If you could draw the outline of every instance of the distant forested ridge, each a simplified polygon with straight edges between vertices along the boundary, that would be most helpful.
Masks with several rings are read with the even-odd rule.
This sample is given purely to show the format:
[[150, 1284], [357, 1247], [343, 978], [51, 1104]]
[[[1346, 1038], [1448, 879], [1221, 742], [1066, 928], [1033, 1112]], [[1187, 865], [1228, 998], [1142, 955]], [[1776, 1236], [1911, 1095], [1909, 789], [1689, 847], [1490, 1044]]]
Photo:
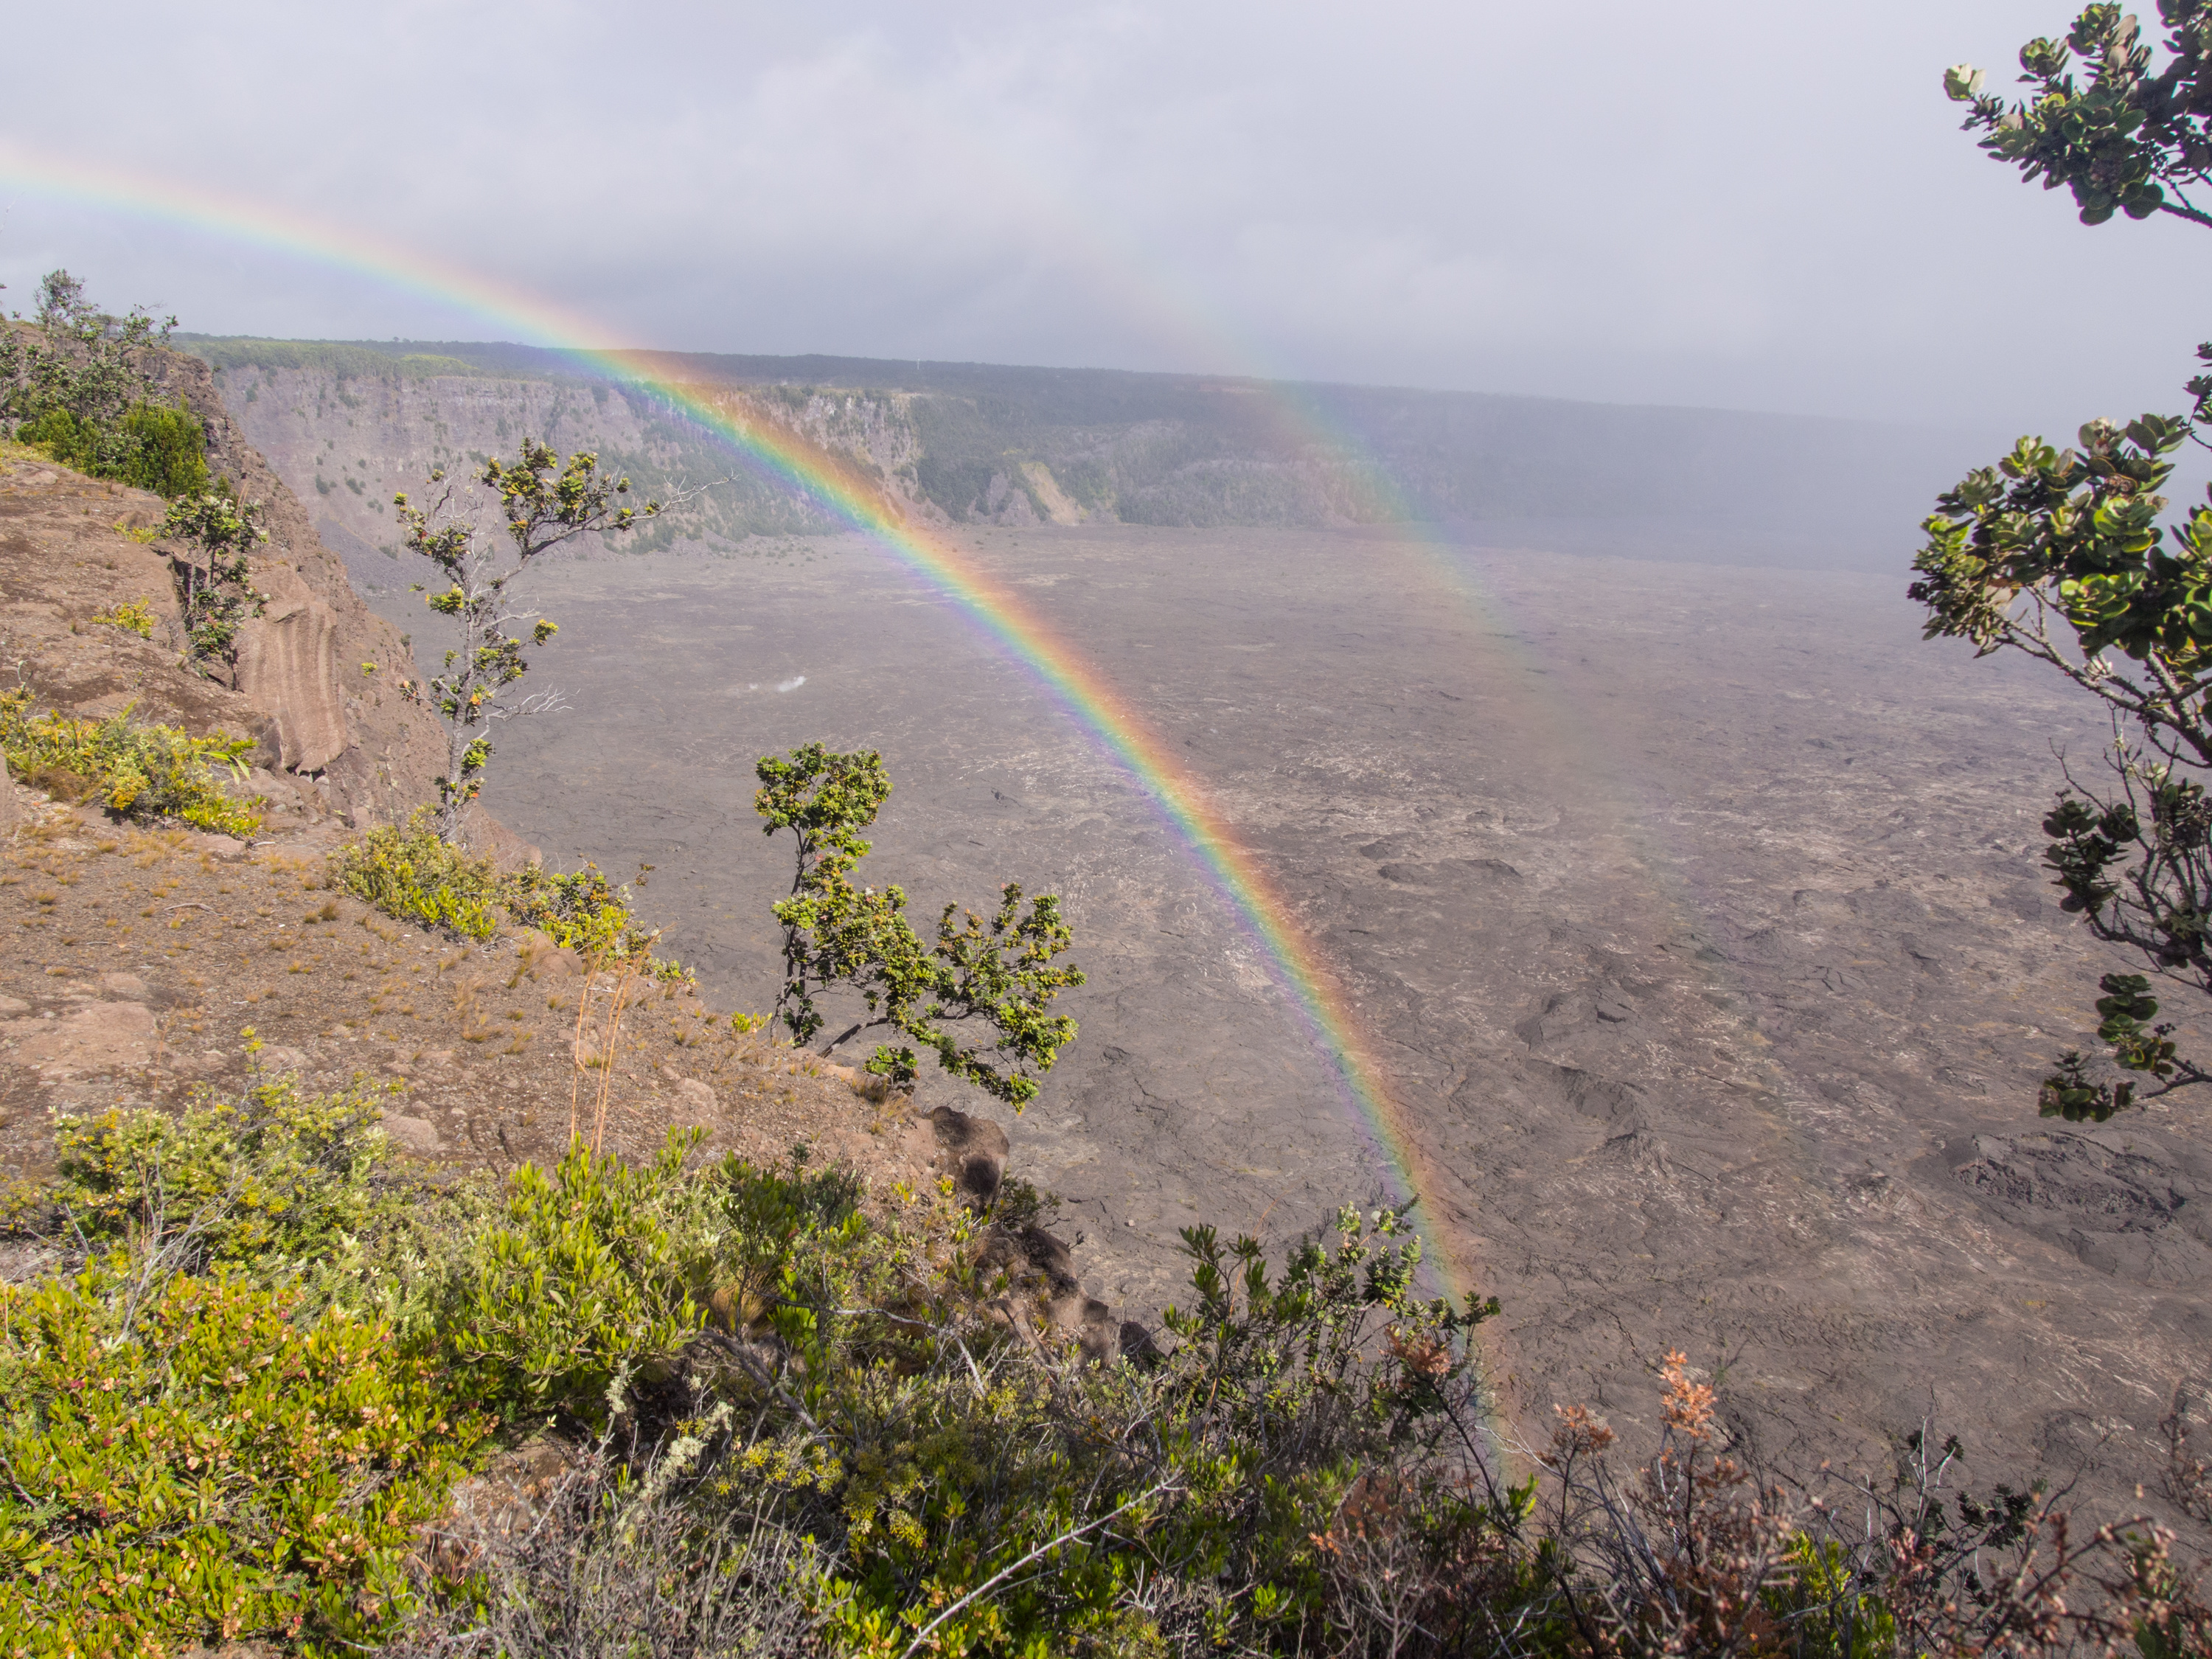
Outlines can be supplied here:
[[[714, 403], [741, 425], [769, 422], [822, 448], [922, 517], [956, 523], [1119, 522], [1194, 527], [1431, 525], [1452, 538], [1490, 544], [1899, 569], [1929, 485], [1984, 435], [1804, 416], [1194, 375], [836, 357], [636, 353], [631, 362]], [[423, 463], [491, 453], [528, 428], [563, 447], [595, 447], [648, 489], [732, 471], [728, 448], [675, 404], [568, 353], [505, 343], [302, 342], [179, 336], [222, 374], [231, 406], [303, 495], [312, 489], [343, 533], [374, 548], [392, 544], [390, 520], [370, 497], [415, 482]], [[641, 539], [716, 541], [839, 528], [834, 515], [783, 482], [739, 467], [731, 487]]]

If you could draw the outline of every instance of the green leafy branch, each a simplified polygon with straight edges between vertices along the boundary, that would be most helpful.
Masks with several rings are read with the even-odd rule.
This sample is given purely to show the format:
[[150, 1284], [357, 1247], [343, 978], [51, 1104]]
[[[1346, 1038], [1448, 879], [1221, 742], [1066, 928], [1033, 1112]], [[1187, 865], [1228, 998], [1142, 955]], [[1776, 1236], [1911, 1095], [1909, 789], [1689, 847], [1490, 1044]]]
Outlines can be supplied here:
[[[2202, 775], [2212, 759], [2212, 497], [2164, 524], [2178, 452], [2212, 425], [2212, 349], [2200, 344], [2187, 415], [2146, 413], [2124, 426], [2100, 418], [2081, 426], [2074, 448], [2027, 436], [1993, 466], [1978, 469], [1938, 499], [1908, 593], [1927, 609], [1926, 636], [1971, 640], [1980, 654], [2014, 649], [2054, 669], [2107, 705], [2115, 731], [2106, 760], [2119, 787], [2100, 795], [2069, 772], [2057, 806], [2044, 820], [2047, 866], [2094, 934], [2145, 956], [2159, 979], [2212, 995], [2203, 920], [2212, 910], [2212, 861]], [[2063, 40], [2035, 39], [2019, 53], [2028, 97], [2010, 104], [1984, 90], [1984, 74], [1964, 65], [1946, 71], [1943, 85], [1989, 154], [2047, 188], [2069, 187], [2086, 224], [2164, 213], [2212, 228], [2186, 192], [2206, 183], [2212, 155], [2212, 0], [2160, 0], [2167, 55], [2160, 64], [2134, 17], [2106, 3], [2083, 9]], [[2115, 1081], [2077, 1051], [2065, 1054], [2041, 1088], [2044, 1111], [2071, 1119], [2097, 1118], [2212, 1076], [2179, 1054], [2144, 975], [2106, 975], [2100, 981], [2099, 1035], [2123, 1077]]]
[[[2203, 0], [2160, 0], [2159, 13], [2168, 28], [2166, 62], [2154, 71], [2152, 48], [2142, 41], [2139, 21], [2113, 3], [2086, 7], [2062, 41], [2040, 37], [2024, 46], [2018, 58], [2031, 95], [2010, 104], [1984, 90], [1984, 72], [1963, 64], [1945, 71], [1946, 94], [1970, 107], [1964, 128], [1982, 133], [1981, 148], [2048, 189], [2069, 188], [2084, 223], [2099, 225], [2119, 212], [2138, 221], [2158, 212], [2212, 226], [2212, 217], [2190, 202], [2186, 189], [2204, 185], [2212, 157], [2212, 8]], [[2086, 83], [2071, 72], [2077, 55], [2086, 72]]]
[[259, 502], [240, 502], [227, 487], [172, 503], [160, 532], [161, 537], [183, 545], [170, 558], [185, 633], [187, 660], [205, 672], [208, 663], [222, 662], [236, 675], [237, 637], [247, 617], [263, 615], [268, 598], [250, 586], [250, 555], [268, 539], [264, 513]]
[[878, 1044], [866, 1067], [898, 1087], [911, 1087], [918, 1076], [917, 1048], [933, 1051], [943, 1070], [1021, 1109], [1038, 1091], [1036, 1079], [1077, 1034], [1073, 1018], [1051, 1012], [1059, 991], [1085, 982], [1079, 969], [1058, 963], [1073, 937], [1053, 895], [1038, 896], [1024, 908], [1022, 887], [1008, 883], [988, 920], [948, 903], [937, 920], [934, 943], [926, 941], [906, 918], [903, 890], [857, 886], [851, 873], [871, 846], [859, 833], [872, 823], [892, 787], [878, 752], [839, 754], [817, 743], [758, 763], [756, 806], [768, 835], [788, 829], [797, 842], [791, 894], [774, 908], [784, 928], [785, 975], [778, 1011], [794, 1042], [811, 1043], [826, 1026], [817, 997], [836, 987], [859, 992], [866, 1014], [822, 1048], [824, 1054], [865, 1031], [889, 1027], [913, 1046]]
[[[460, 644], [445, 653], [443, 670], [423, 684], [404, 684], [402, 695], [435, 711], [448, 730], [447, 771], [438, 778], [440, 835], [451, 840], [468, 805], [477, 797], [493, 749], [489, 727], [501, 720], [554, 711], [562, 705], [557, 690], [514, 699], [501, 694], [526, 676], [525, 638], [509, 630], [526, 623], [528, 644], [543, 647], [557, 631], [557, 625], [534, 612], [509, 608], [508, 588], [538, 557], [581, 536], [623, 533], [664, 510], [658, 500], [636, 507], [629, 502], [629, 479], [600, 474], [596, 454], [581, 451], [563, 461], [549, 445], [526, 438], [513, 463], [493, 459], [469, 477], [496, 496], [513, 558], [504, 562], [459, 509], [457, 484], [438, 468], [428, 481], [442, 489], [427, 508], [412, 505], [404, 491], [394, 497], [409, 549], [429, 559], [446, 586], [427, 598], [431, 610], [453, 620]], [[698, 493], [686, 489], [669, 505]]]

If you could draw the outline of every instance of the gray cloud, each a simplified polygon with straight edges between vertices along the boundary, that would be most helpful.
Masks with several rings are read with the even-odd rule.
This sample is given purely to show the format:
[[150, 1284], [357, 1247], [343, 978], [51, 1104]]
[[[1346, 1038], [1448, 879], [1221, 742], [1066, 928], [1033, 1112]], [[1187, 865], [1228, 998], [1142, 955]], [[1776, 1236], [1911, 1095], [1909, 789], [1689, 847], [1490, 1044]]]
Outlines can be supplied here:
[[[2095, 232], [1975, 152], [1937, 88], [1942, 65], [1966, 58], [2003, 76], [2022, 38], [2064, 25], [2068, 3], [1784, 7], [1725, 0], [1691, 7], [1249, 3], [706, 5], [375, 4], [344, 11], [215, 1], [179, 35], [174, 9], [131, 3], [15, 20], [12, 54], [56, 72], [13, 79], [0, 138], [258, 199], [288, 215], [354, 224], [599, 319], [608, 339], [681, 348], [1182, 368], [2012, 425], [2176, 405], [2200, 325], [2172, 305], [2060, 356], [2084, 309], [2184, 260], [2185, 227], [2117, 225]], [[0, 276], [15, 297], [52, 264], [68, 263], [112, 302], [156, 302], [209, 331], [481, 338], [519, 331], [360, 275], [0, 182]]]

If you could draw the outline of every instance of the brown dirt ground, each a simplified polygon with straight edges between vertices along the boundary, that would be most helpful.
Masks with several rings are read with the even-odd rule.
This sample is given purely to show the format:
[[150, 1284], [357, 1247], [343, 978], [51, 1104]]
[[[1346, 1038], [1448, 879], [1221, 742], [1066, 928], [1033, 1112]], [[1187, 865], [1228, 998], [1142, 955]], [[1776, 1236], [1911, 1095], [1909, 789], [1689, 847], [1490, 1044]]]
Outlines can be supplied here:
[[334, 824], [248, 846], [182, 828], [148, 830], [14, 788], [23, 823], [0, 848], [0, 1168], [11, 1176], [35, 1176], [52, 1158], [51, 1115], [123, 1105], [179, 1106], [201, 1090], [235, 1094], [258, 1070], [295, 1073], [315, 1091], [364, 1085], [386, 1091], [386, 1127], [412, 1152], [439, 1164], [501, 1169], [559, 1156], [574, 1127], [630, 1156], [656, 1150], [672, 1127], [704, 1127], [707, 1151], [774, 1158], [804, 1142], [817, 1160], [846, 1163], [871, 1181], [916, 1176], [915, 1122], [903, 1102], [870, 1099], [864, 1078], [734, 1027], [689, 988], [599, 974], [540, 934], [521, 930], [477, 946], [393, 921], [337, 890], [327, 869]]

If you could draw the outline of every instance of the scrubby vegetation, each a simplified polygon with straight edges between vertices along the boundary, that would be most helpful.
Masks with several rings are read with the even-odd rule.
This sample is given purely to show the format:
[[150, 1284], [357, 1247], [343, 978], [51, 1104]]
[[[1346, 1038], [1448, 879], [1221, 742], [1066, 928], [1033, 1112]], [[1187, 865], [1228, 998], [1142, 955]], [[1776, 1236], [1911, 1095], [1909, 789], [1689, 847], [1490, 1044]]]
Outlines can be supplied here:
[[[1273, 1266], [1255, 1243], [1187, 1231], [1192, 1292], [1159, 1334], [1089, 1353], [1053, 1319], [1057, 1289], [1023, 1209], [973, 1213], [939, 1194], [864, 1194], [836, 1171], [698, 1160], [686, 1135], [642, 1164], [575, 1147], [555, 1168], [436, 1184], [397, 1164], [364, 1095], [311, 1099], [273, 1079], [172, 1121], [131, 1111], [61, 1121], [59, 1173], [17, 1204], [13, 1230], [53, 1257], [41, 1283], [0, 1290], [0, 1641], [27, 1655], [173, 1653], [195, 1642], [255, 1638], [302, 1654], [2045, 1654], [2126, 1643], [2155, 1656], [2212, 1651], [2212, 1620], [2169, 1534], [2146, 1518], [2076, 1528], [2039, 1495], [1957, 1492], [1956, 1446], [1909, 1440], [1895, 1480], [1812, 1492], [1753, 1467], [1729, 1442], [1714, 1390], [1676, 1354], [1656, 1377], [1663, 1433], [1650, 1457], [1620, 1468], [1605, 1423], [1572, 1408], [1516, 1480], [1504, 1474], [1469, 1338], [1494, 1307], [1422, 1297], [1419, 1248], [1399, 1211], [1349, 1212]], [[2169, 1495], [2202, 1521], [2212, 1497], [2183, 1437]]]
[[111, 423], [76, 416], [65, 406], [52, 405], [21, 424], [14, 434], [17, 441], [39, 449], [53, 459], [94, 477], [111, 479], [172, 499], [204, 489], [209, 481], [204, 428], [198, 417], [185, 410], [140, 401], [131, 405]]
[[155, 401], [155, 388], [144, 367], [148, 351], [166, 343], [175, 319], [159, 326], [141, 311], [120, 318], [101, 312], [86, 297], [82, 283], [58, 269], [43, 278], [35, 321], [27, 326], [0, 319], [0, 431], [88, 476], [119, 481], [173, 499], [202, 491], [208, 484], [205, 427], [191, 411]]
[[216, 780], [221, 773], [242, 781], [255, 741], [222, 733], [196, 738], [174, 727], [135, 724], [126, 711], [103, 720], [88, 720], [52, 712], [33, 715], [29, 690], [0, 695], [0, 746], [13, 775], [65, 800], [94, 803], [119, 816], [141, 821], [173, 817], [196, 827], [240, 836], [249, 836], [260, 827], [259, 799], [240, 802], [224, 792]]
[[659, 934], [636, 922], [630, 890], [611, 882], [592, 863], [568, 874], [533, 866], [501, 875], [489, 857], [472, 855], [442, 837], [431, 809], [418, 809], [405, 826], [379, 825], [336, 854], [336, 873], [342, 887], [387, 915], [473, 940], [489, 939], [504, 921], [542, 930], [558, 945], [597, 960], [628, 963], [658, 980], [684, 977], [681, 966], [653, 957]]
[[313, 1653], [388, 1633], [413, 1597], [407, 1568], [416, 1528], [438, 1516], [491, 1424], [463, 1407], [441, 1376], [434, 1348], [402, 1341], [399, 1321], [416, 1315], [429, 1285], [408, 1245], [438, 1210], [389, 1170], [389, 1151], [366, 1097], [307, 1101], [275, 1080], [236, 1103], [208, 1103], [177, 1121], [141, 1111], [58, 1121], [59, 1171], [44, 1190], [18, 1198], [15, 1231], [53, 1241], [65, 1258], [44, 1282], [0, 1290], [0, 1632], [11, 1653], [94, 1656], [173, 1651], [196, 1640], [268, 1635]]
[[170, 562], [185, 635], [185, 659], [204, 674], [220, 666], [235, 675], [239, 633], [247, 617], [263, 614], [266, 599], [251, 586], [250, 557], [268, 538], [264, 513], [258, 503], [240, 501], [228, 484], [173, 502], [160, 532], [178, 545]]
[[118, 603], [111, 611], [94, 613], [90, 619], [94, 622], [116, 627], [143, 639], [152, 639], [155, 618], [149, 603], [142, 599]]

